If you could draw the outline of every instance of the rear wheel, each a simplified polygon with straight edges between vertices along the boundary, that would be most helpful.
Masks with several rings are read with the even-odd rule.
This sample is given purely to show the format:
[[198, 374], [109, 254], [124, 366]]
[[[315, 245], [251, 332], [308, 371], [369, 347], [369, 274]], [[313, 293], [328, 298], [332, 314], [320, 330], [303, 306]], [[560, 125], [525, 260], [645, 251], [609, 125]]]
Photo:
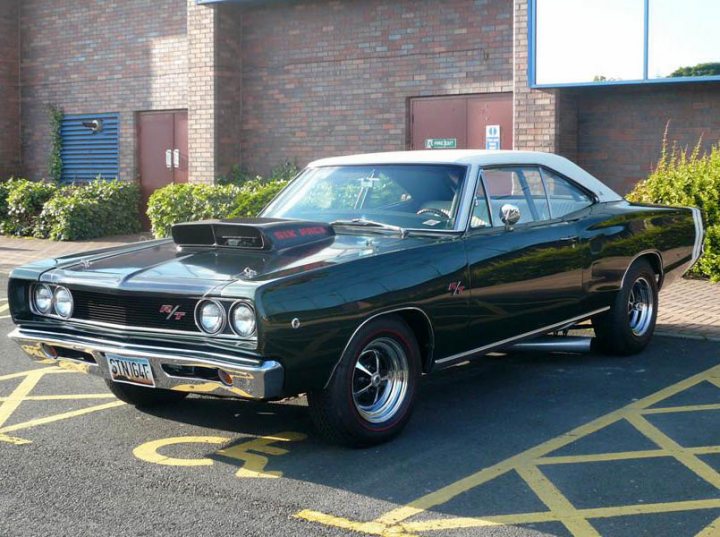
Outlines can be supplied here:
[[413, 407], [420, 370], [420, 354], [417, 342], [411, 330], [401, 319], [389, 316], [371, 322], [361, 328], [349, 345], [326, 388], [308, 393], [308, 399], [311, 415], [317, 429], [329, 442], [355, 447], [369, 446], [387, 441], [397, 435], [408, 422]]
[[112, 393], [120, 400], [138, 407], [153, 407], [180, 401], [186, 397], [187, 393], [155, 388], [150, 388], [114, 382], [106, 379], [105, 382]]
[[598, 349], [609, 354], [622, 355], [629, 355], [639, 353], [647, 346], [653, 335], [657, 317], [658, 299], [657, 276], [648, 261], [641, 259], [633, 264], [626, 274], [624, 284], [609, 311], [593, 318], [593, 325], [596, 335], [595, 344]]

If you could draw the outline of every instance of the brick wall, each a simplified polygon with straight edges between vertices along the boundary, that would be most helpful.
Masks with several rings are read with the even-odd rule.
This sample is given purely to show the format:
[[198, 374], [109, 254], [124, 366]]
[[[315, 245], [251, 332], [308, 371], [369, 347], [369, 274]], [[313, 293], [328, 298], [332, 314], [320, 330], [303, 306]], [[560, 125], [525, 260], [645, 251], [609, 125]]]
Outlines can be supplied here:
[[233, 165], [241, 164], [242, 156], [241, 133], [242, 113], [243, 76], [242, 23], [243, 11], [239, 6], [231, 4], [223, 6], [219, 15], [215, 41], [217, 48], [215, 59], [216, 64], [215, 77], [217, 87], [215, 100], [216, 106], [215, 126], [216, 140], [216, 172], [219, 176], [227, 173]]
[[720, 141], [720, 84], [715, 83], [691, 84], [674, 84], [639, 87], [620, 87], [588, 88], [577, 92], [577, 141], [578, 163], [622, 194], [627, 193], [636, 181], [646, 177], [659, 157], [665, 125], [670, 121], [669, 140], [677, 140], [681, 146], [694, 146], [702, 135], [705, 147]]
[[4, 178], [19, 172], [20, 158], [19, 131], [20, 120], [19, 113], [19, 65], [18, 4], [16, 0], [7, 0], [0, 3], [0, 178]]
[[560, 131], [558, 115], [559, 104], [554, 90], [531, 90], [528, 86], [528, 0], [514, 0], [514, 104], [513, 108], [514, 120], [514, 149], [558, 152], [560, 144]]
[[47, 106], [53, 104], [60, 106], [68, 113], [120, 112], [120, 133], [120, 176], [125, 179], [135, 178], [135, 111], [187, 108], [187, 63], [186, 8], [188, 0], [122, 0], [22, 0], [20, 10], [21, 46], [22, 144], [24, 174], [37, 179], [46, 176], [50, 141], [50, 133]]
[[[450, 0], [440, 3], [429, 0], [335, 0], [331, 1], [300, 1], [247, 9], [242, 16], [242, 162], [245, 167], [264, 172], [284, 158], [295, 159], [301, 164], [320, 156], [347, 153], [405, 149], [407, 145], [407, 107], [409, 97], [456, 94], [513, 91], [512, 0]], [[220, 17], [228, 6], [220, 5]]]

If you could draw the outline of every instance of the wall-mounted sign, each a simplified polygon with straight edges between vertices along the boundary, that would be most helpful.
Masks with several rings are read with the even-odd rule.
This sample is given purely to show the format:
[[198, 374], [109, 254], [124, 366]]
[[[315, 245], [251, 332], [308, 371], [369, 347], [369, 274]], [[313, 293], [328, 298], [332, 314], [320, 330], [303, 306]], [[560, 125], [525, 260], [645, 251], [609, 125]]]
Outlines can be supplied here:
[[432, 139], [425, 139], [425, 149], [457, 149], [457, 138], [442, 138]]
[[500, 134], [500, 125], [486, 125], [485, 148], [487, 150], [497, 150], [501, 149]]

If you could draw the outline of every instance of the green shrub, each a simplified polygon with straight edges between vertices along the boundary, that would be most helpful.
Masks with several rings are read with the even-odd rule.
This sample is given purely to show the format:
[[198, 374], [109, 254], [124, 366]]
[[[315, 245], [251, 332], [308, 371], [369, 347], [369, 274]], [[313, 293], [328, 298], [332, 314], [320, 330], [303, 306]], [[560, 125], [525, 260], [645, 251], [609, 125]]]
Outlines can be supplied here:
[[140, 189], [138, 183], [114, 180], [109, 181], [99, 179], [83, 185], [62, 187], [45, 205], [37, 221], [35, 232], [36, 237], [58, 240], [83, 240], [114, 235], [135, 233], [141, 230], [139, 214]]
[[638, 184], [626, 198], [632, 201], [650, 203], [699, 207], [702, 211], [706, 228], [706, 235], [704, 245], [704, 254], [693, 270], [694, 273], [704, 275], [715, 281], [720, 281], [720, 145], [715, 145], [707, 152], [701, 151], [700, 142], [691, 153], [674, 145], [669, 151], [664, 141], [661, 158], [656, 168], [647, 179]]
[[24, 236], [33, 236], [37, 219], [42, 210], [45, 203], [57, 192], [57, 188], [54, 184], [41, 182], [34, 182], [22, 179], [9, 180], [6, 185], [8, 190], [7, 201], [7, 217], [0, 225], [0, 230], [5, 234]]
[[214, 218], [223, 218], [228, 217], [236, 205], [236, 201], [241, 189], [234, 185], [222, 185], [218, 186], [202, 184], [172, 184], [155, 191], [149, 198], [147, 213], [151, 223], [153, 233], [155, 237], [165, 237], [169, 236], [172, 225], [176, 223]]
[[8, 213], [8, 205], [7, 200], [12, 184], [13, 179], [7, 180], [9, 181], [0, 182], [0, 228], [3, 222], [7, 219]]
[[263, 209], [287, 183], [287, 181], [280, 179], [267, 182], [257, 180], [249, 181], [243, 186], [236, 202], [236, 206], [230, 214], [230, 217], [253, 217], [258, 215]]

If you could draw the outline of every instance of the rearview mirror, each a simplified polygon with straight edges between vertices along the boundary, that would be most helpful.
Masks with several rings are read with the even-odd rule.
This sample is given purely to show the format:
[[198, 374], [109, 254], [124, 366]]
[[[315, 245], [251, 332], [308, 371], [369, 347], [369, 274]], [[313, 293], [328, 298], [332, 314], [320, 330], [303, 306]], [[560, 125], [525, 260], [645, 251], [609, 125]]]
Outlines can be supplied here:
[[520, 211], [518, 207], [514, 205], [510, 204], [504, 204], [501, 208], [500, 214], [501, 220], [505, 225], [506, 230], [511, 231], [513, 226], [518, 223], [521, 217]]

